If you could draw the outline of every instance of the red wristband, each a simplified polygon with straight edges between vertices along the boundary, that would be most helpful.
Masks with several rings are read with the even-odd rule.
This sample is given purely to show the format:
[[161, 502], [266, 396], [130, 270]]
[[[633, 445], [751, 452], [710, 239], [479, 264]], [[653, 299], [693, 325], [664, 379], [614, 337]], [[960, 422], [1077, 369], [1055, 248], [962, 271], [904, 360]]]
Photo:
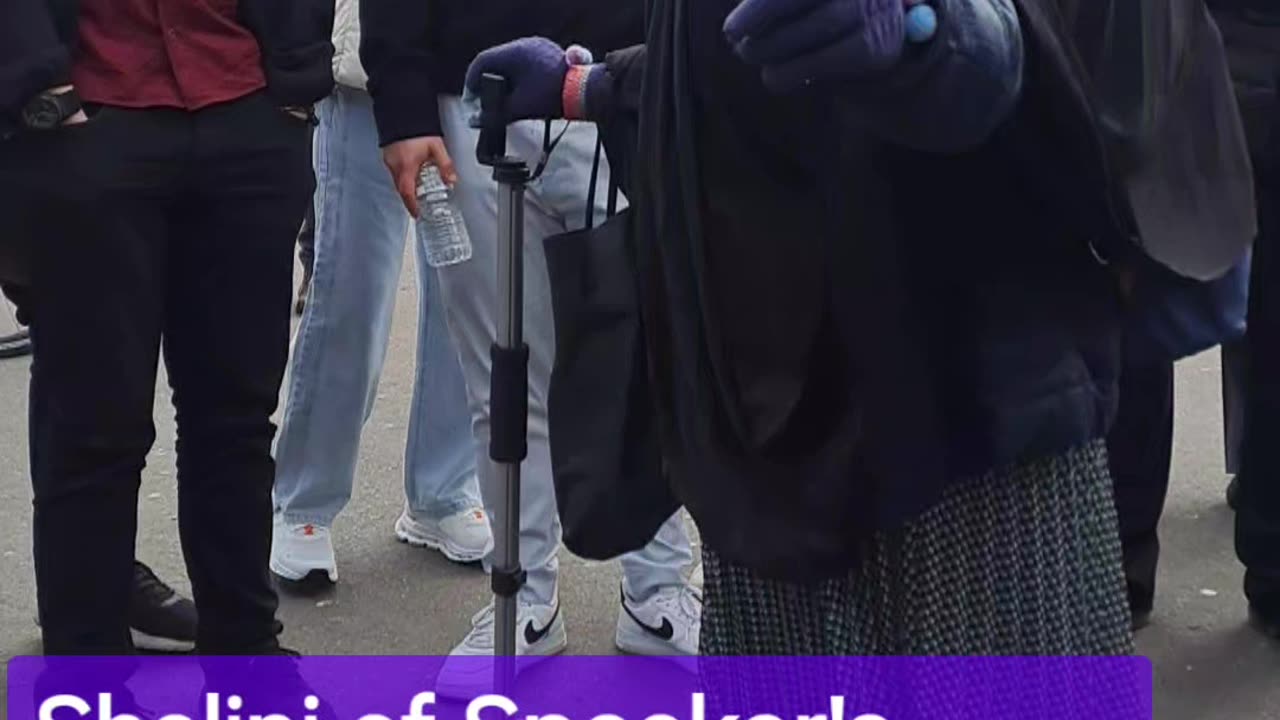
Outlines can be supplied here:
[[562, 97], [563, 110], [565, 118], [571, 120], [585, 120], [585, 97], [587, 85], [593, 66], [589, 65], [574, 65], [569, 68], [564, 81]]

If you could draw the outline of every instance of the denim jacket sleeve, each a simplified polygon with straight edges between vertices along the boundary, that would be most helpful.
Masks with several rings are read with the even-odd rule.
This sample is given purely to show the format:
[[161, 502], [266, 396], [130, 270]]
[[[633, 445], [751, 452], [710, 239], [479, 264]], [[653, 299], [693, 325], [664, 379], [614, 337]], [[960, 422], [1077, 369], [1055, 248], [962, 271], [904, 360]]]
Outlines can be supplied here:
[[938, 17], [938, 33], [925, 45], [911, 48], [890, 75], [847, 95], [846, 106], [856, 119], [890, 141], [919, 150], [946, 153], [962, 152], [981, 145], [1010, 114], [1021, 92], [1024, 61], [1024, 44], [1017, 11], [1012, 0], [931, 0]]

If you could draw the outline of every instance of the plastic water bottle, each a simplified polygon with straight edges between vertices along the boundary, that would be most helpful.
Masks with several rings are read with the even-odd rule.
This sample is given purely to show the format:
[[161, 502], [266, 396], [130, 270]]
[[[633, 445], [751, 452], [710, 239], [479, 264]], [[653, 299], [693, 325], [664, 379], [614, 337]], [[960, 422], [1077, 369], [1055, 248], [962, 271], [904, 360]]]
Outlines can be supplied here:
[[418, 241], [424, 244], [428, 264], [434, 268], [446, 267], [469, 260], [472, 255], [472, 246], [461, 214], [453, 203], [451, 190], [443, 181], [438, 169], [434, 166], [425, 166], [419, 176], [416, 191], [420, 214], [416, 224]]

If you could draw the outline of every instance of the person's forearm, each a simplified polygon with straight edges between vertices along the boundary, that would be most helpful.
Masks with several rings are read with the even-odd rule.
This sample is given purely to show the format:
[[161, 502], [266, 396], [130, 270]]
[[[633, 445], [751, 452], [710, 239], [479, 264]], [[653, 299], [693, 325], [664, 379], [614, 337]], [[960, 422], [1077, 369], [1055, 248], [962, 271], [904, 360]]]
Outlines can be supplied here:
[[596, 122], [605, 122], [616, 113], [638, 110], [645, 58], [645, 46], [639, 45], [610, 53], [603, 63], [572, 69], [566, 79], [564, 102], [566, 117]]
[[22, 107], [32, 98], [43, 92], [69, 83], [70, 65], [68, 50], [57, 34], [45, 0], [3, 0], [0, 4], [0, 133], [4, 132], [6, 126], [17, 127]]
[[901, 64], [892, 70], [883, 87], [850, 94], [849, 107], [854, 116], [891, 141], [917, 149], [936, 152], [961, 152], [982, 144], [1009, 115], [1020, 96], [1024, 62], [1024, 45], [1014, 0], [930, 0], [938, 15], [938, 34], [924, 46], [909, 49]]
[[368, 77], [368, 89], [374, 102], [374, 113], [382, 145], [413, 137], [438, 136], [442, 134], [437, 101], [437, 89], [432, 77], [434, 69], [428, 29], [432, 0], [360, 0], [361, 37], [360, 56]]

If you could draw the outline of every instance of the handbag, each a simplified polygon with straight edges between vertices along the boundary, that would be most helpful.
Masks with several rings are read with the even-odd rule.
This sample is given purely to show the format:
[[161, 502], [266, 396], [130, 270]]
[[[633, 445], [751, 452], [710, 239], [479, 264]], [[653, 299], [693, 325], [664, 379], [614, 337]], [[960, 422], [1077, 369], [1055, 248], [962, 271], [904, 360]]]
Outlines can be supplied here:
[[607, 219], [597, 227], [594, 222], [597, 183], [604, 146], [601, 139], [597, 144], [589, 185], [585, 228], [544, 239], [555, 328], [555, 356], [549, 388], [548, 415], [553, 478], [565, 545], [578, 556], [602, 561], [644, 547], [679, 507], [664, 472], [658, 419], [651, 392], [632, 243], [632, 215], [630, 209], [618, 212], [618, 172], [610, 173]]
[[1131, 247], [1119, 248], [1121, 264], [1131, 272], [1132, 284], [1126, 320], [1128, 350], [1159, 361], [1178, 360], [1241, 337], [1245, 333], [1250, 269], [1250, 246], [1256, 229], [1253, 184], [1244, 132], [1229, 79], [1224, 47], [1203, 5], [1185, 0], [1098, 0], [1080, 5], [1080, 53], [1092, 67], [1097, 125], [1106, 144], [1113, 170], [1124, 180], [1134, 242]]
[[1252, 253], [1248, 252], [1238, 264], [1217, 280], [1199, 281], [1179, 276], [1153, 263], [1139, 274], [1130, 300], [1126, 334], [1127, 352], [1151, 361], [1176, 361], [1242, 338], [1246, 332]]

